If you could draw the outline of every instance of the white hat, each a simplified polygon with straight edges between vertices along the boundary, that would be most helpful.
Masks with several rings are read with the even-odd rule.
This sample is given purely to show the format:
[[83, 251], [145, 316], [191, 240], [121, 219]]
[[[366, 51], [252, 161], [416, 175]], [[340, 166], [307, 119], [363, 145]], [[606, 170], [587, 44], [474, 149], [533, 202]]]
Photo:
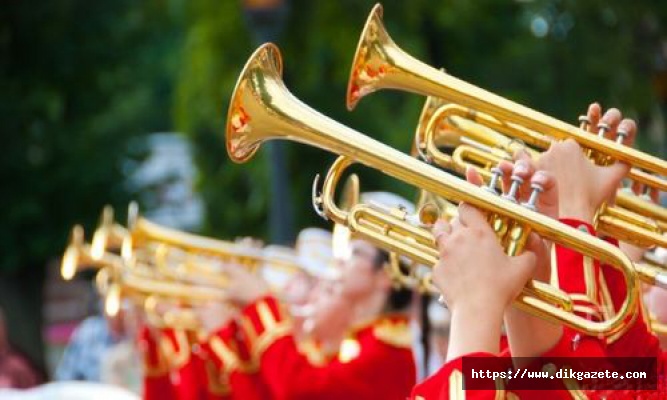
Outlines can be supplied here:
[[[262, 254], [266, 257], [267, 261], [263, 266], [261, 272], [262, 278], [278, 291], [281, 291], [288, 283], [292, 275], [292, 269], [287, 267], [290, 265], [299, 265], [300, 261], [298, 256], [294, 250], [288, 247], [276, 245], [269, 245], [263, 249]], [[287, 268], [280, 268], [283, 264]]]
[[304, 229], [299, 234], [295, 246], [295, 248], [299, 261], [306, 271], [317, 278], [326, 279], [335, 279], [338, 275], [338, 271], [333, 266], [332, 234], [328, 231], [320, 228], [309, 227]]

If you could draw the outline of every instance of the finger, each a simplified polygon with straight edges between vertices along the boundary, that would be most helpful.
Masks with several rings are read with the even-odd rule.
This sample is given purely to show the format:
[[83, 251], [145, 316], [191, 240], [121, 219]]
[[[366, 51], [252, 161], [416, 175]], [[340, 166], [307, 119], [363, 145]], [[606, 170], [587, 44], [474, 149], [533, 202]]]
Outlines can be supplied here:
[[597, 103], [592, 103], [589, 107], [587, 112], [587, 116], [589, 123], [587, 128], [591, 132], [593, 132], [597, 126], [600, 120], [602, 112], [601, 111], [601, 106]]
[[524, 161], [531, 162], [532, 158], [530, 154], [525, 148], [521, 148], [515, 152], [513, 156], [513, 160], [516, 162], [522, 160], [526, 160]]
[[626, 118], [621, 121], [616, 132], [616, 137], [614, 138], [617, 142], [630, 147], [633, 147], [636, 138], [637, 132], [637, 125], [635, 121], [631, 119]]
[[512, 268], [509, 272], [518, 288], [522, 287], [533, 277], [537, 264], [537, 258], [536, 254], [530, 251], [525, 251], [520, 255], [512, 258]]
[[466, 203], [461, 203], [458, 208], [459, 212], [459, 216], [458, 218], [463, 226], [467, 227], [484, 226], [488, 226], [485, 215], [477, 208]]
[[506, 194], [510, 187], [511, 183], [511, 175], [515, 165], [511, 162], [506, 160], [501, 160], [497, 167], [502, 171], [501, 184], [502, 187], [501, 190], [503, 194]]
[[652, 202], [656, 204], [659, 204], [659, 190], [655, 188], [651, 188], [649, 191], [649, 195]]
[[621, 120], [622, 116], [621, 112], [616, 108], [611, 108], [605, 112], [601, 119], [597, 127], [597, 133], [600, 134], [601, 129], [606, 128], [604, 131], [604, 138], [615, 139], [616, 135], [617, 129]]
[[457, 215], [451, 222], [451, 232], [454, 232], [459, 230], [463, 228], [464, 225], [462, 224], [459, 216]]
[[625, 163], [617, 162], [607, 167], [598, 167], [604, 169], [606, 177], [605, 180], [614, 186], [610, 189], [614, 189], [614, 194], [617, 187], [618, 188], [622, 181], [628, 174], [630, 170], [630, 165]]
[[469, 165], [466, 169], [466, 180], [471, 183], [479, 187], [484, 185], [484, 180], [481, 175], [477, 169]]
[[634, 194], [638, 196], [640, 196], [643, 192], [644, 185], [641, 183], [636, 181], [632, 181], [631, 189]]
[[518, 200], [521, 201], [527, 200], [527, 197], [530, 193], [530, 184], [529, 182], [532, 176], [535, 171], [535, 165], [530, 161], [523, 159], [517, 161], [512, 172], [512, 176], [517, 176], [523, 180], [523, 182], [520, 186], [517, 195]]
[[452, 227], [447, 221], [443, 219], [439, 219], [434, 225], [432, 231], [437, 246], [440, 252], [444, 252], [444, 243], [446, 235], [451, 234]]
[[536, 205], [538, 211], [552, 218], [558, 218], [558, 193], [557, 180], [551, 173], [541, 170], [537, 170], [531, 179], [531, 184], [535, 184], [542, 187], [542, 192], [538, 194]]

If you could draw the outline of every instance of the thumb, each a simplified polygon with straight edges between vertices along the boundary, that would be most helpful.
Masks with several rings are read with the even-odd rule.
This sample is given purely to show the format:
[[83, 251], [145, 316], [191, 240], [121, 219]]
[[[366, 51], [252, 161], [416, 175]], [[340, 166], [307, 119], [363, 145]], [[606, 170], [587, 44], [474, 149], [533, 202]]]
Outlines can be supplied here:
[[509, 273], [513, 276], [513, 281], [517, 284], [517, 288], [519, 289], [524, 286], [533, 275], [535, 271], [537, 262], [537, 258], [536, 254], [530, 251], [526, 251], [518, 256], [512, 258], [512, 269]]
[[607, 167], [598, 167], [600, 168], [604, 168], [605, 173], [605, 177], [604, 181], [609, 183], [609, 187], [605, 187], [605, 192], [610, 192], [606, 195], [610, 196], [614, 193], [621, 183], [621, 182], [627, 175], [630, 170], [630, 165], [622, 162], [616, 162], [612, 165]]
[[462, 225], [467, 227], [480, 226], [488, 226], [485, 214], [477, 208], [469, 204], [461, 202], [458, 208], [459, 215], [458, 217]]

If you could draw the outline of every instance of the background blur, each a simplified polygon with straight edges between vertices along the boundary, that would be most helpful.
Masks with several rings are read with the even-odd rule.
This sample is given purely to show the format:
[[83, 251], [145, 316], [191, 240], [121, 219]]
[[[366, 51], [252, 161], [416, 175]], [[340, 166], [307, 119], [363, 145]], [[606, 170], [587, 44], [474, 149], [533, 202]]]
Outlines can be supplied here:
[[[353, 113], [346, 112], [344, 99], [351, 60], [361, 29], [374, 1], [350, 0], [321, 1], [303, 0], [146, 0], [142, 1], [26, 0], [2, 2], [0, 17], [0, 125], [2, 133], [0, 164], [0, 305], [6, 312], [12, 342], [43, 368], [53, 363], [73, 324], [94, 309], [89, 282], [62, 283], [58, 275], [58, 262], [73, 224], [84, 223], [89, 239], [104, 204], [113, 204], [119, 221], [124, 221], [128, 201], [138, 199], [145, 214], [158, 222], [222, 238], [251, 235], [269, 240], [270, 158], [266, 149], [247, 165], [233, 165], [225, 153], [223, 130], [228, 98], [245, 60], [262, 40], [275, 40], [283, 50], [287, 87], [307, 104], [344, 123], [407, 152], [424, 98], [406, 93], [381, 92], [363, 100]], [[574, 123], [590, 102], [597, 99], [605, 107], [616, 106], [639, 121], [641, 149], [664, 158], [667, 151], [664, 120], [667, 97], [667, 1], [476, 0], [412, 1], [386, 0], [385, 24], [395, 41], [409, 53], [460, 78], [561, 119]], [[294, 143], [283, 148], [287, 171], [285, 218], [290, 223], [275, 240], [288, 241], [296, 230], [308, 225], [325, 225], [310, 208], [310, 185], [315, 174], [324, 172], [334, 157]], [[414, 191], [381, 176], [370, 181], [362, 170], [363, 189], [392, 189], [411, 199]]]

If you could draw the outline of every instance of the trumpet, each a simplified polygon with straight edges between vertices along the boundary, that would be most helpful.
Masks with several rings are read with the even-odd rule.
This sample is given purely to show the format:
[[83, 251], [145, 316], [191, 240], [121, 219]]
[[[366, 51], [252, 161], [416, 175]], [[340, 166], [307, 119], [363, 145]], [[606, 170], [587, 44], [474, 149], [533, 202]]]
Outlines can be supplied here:
[[[667, 239], [660, 225], [654, 220], [620, 206], [611, 206], [604, 203], [597, 213], [593, 224], [597, 230], [604, 234], [635, 245], [646, 248], [656, 246], [667, 247]], [[511, 160], [512, 156], [497, 148], [492, 148], [476, 144], [462, 144], [456, 147], [451, 156], [443, 154], [439, 160], [448, 160], [443, 164], [436, 160], [437, 165], [452, 169], [460, 173], [464, 173], [467, 167], [473, 167], [488, 181], [493, 178], [493, 173], [490, 169], [502, 160]], [[622, 197], [626, 198], [630, 197], [621, 190]], [[430, 131], [426, 137], [430, 138]], [[435, 145], [429, 144], [429, 148]], [[427, 152], [432, 153], [431, 148]]]
[[[510, 129], [506, 127], [500, 134], [497, 130], [503, 129], [502, 125], [491, 117], [482, 113], [473, 113], [470, 109], [454, 104], [441, 105], [426, 124], [420, 122], [415, 139], [415, 145], [423, 159], [443, 167], [463, 172], [468, 165], [480, 167], [494, 165], [501, 159], [511, 160], [511, 154], [520, 149], [524, 150], [534, 159], [540, 156], [538, 152], [526, 146], [517, 132], [538, 137], [539, 134], [516, 127]], [[607, 234], [643, 247], [650, 247], [656, 245], [663, 247], [667, 244], [667, 240], [661, 235], [667, 228], [667, 210], [641, 197], [636, 196], [627, 188], [618, 191], [616, 205], [599, 211], [598, 217], [606, 220], [601, 222]], [[450, 156], [439, 149], [442, 144], [448, 147], [455, 147], [454, 153]], [[433, 100], [428, 99], [424, 109], [433, 107]], [[490, 174], [479, 169], [488, 179]], [[654, 222], [648, 222], [643, 217], [651, 218]]]
[[136, 303], [142, 303], [152, 296], [168, 299], [181, 305], [195, 306], [202, 305], [212, 302], [223, 302], [227, 300], [224, 291], [212, 287], [200, 286], [194, 290], [191, 284], [164, 280], [162, 275], [157, 272], [152, 266], [136, 262], [124, 264], [121, 268], [114, 268], [110, 266], [103, 267], [96, 276], [96, 285], [99, 292], [104, 298], [104, 308], [107, 315], [114, 316], [119, 312], [123, 298], [127, 298]]
[[[363, 96], [381, 89], [393, 89], [404, 90], [428, 96], [433, 96], [448, 102], [458, 104], [468, 108], [470, 114], [474, 115], [479, 112], [492, 116], [496, 123], [514, 128], [519, 131], [541, 132], [548, 136], [541, 135], [535, 140], [529, 135], [520, 138], [528, 143], [539, 142], [542, 147], [552, 140], [563, 140], [571, 138], [590, 151], [592, 158], [603, 163], [613, 159], [635, 166], [629, 175], [634, 180], [661, 190], [667, 190], [667, 182], [650, 174], [667, 175], [667, 162], [658, 158], [622, 145], [623, 135], [619, 135], [618, 141], [603, 140], [605, 129], [601, 129], [600, 136], [592, 135], [586, 131], [482, 89], [429, 66], [409, 55], [396, 45], [387, 32], [382, 21], [382, 6], [377, 4], [371, 12], [361, 35], [353, 61], [348, 85], [346, 102], [348, 109], [352, 110]], [[433, 115], [432, 120], [438, 119], [438, 112]], [[637, 168], [645, 169], [648, 173]]]
[[100, 225], [94, 232], [91, 244], [91, 249], [93, 257], [101, 257], [109, 248], [116, 249], [121, 249], [121, 255], [123, 242], [128, 233], [126, 228], [114, 222], [114, 215], [113, 208], [108, 205], [104, 207], [100, 220]]
[[[259, 273], [265, 267], [282, 273], [291, 274], [304, 270], [295, 258], [283, 253], [260, 248], [251, 248], [235, 243], [192, 234], [158, 225], [138, 215], [137, 203], [132, 203], [129, 208], [128, 217], [128, 233], [123, 242], [123, 248], [126, 255], [132, 254], [135, 248], [145, 246], [150, 243], [159, 243], [173, 249], [178, 249], [188, 254], [194, 254], [216, 260], [218, 262], [228, 263], [244, 267], [255, 273]], [[199, 272], [206, 274], [219, 274], [214, 269], [199, 268]], [[192, 263], [192, 272], [195, 272], [197, 263]]]
[[[328, 118], [302, 103], [289, 92], [282, 81], [282, 61], [277, 46], [266, 43], [255, 51], [246, 64], [237, 82], [230, 101], [226, 127], [226, 149], [231, 159], [238, 163], [246, 162], [256, 153], [263, 141], [274, 139], [288, 139], [324, 149], [383, 172], [399, 180], [410, 183], [435, 195], [457, 202], [463, 201], [486, 211], [508, 254], [515, 255], [520, 252], [528, 234], [532, 231], [548, 239], [611, 265], [622, 271], [628, 289], [626, 298], [618, 313], [608, 320], [596, 322], [580, 318], [550, 301], [552, 296], [535, 283], [528, 283], [516, 302], [518, 306], [543, 318], [570, 326], [593, 335], [612, 335], [625, 330], [633, 316], [634, 307], [637, 303], [636, 282], [633, 265], [619, 249], [605, 242], [535, 212], [530, 209], [471, 184], [370, 138]], [[414, 245], [414, 256], [432, 267], [437, 258], [432, 236], [422, 238], [426, 242], [430, 239], [430, 247]], [[398, 250], [411, 244], [386, 235], [382, 240]], [[378, 227], [377, 231], [382, 232], [384, 227]]]
[[70, 242], [65, 251], [62, 258], [60, 272], [63, 279], [67, 281], [72, 279], [79, 270], [92, 267], [96, 268], [100, 268], [108, 266], [121, 267], [123, 260], [115, 254], [94, 252], [91, 245], [84, 243], [84, 231], [82, 226], [76, 225], [72, 230]]

